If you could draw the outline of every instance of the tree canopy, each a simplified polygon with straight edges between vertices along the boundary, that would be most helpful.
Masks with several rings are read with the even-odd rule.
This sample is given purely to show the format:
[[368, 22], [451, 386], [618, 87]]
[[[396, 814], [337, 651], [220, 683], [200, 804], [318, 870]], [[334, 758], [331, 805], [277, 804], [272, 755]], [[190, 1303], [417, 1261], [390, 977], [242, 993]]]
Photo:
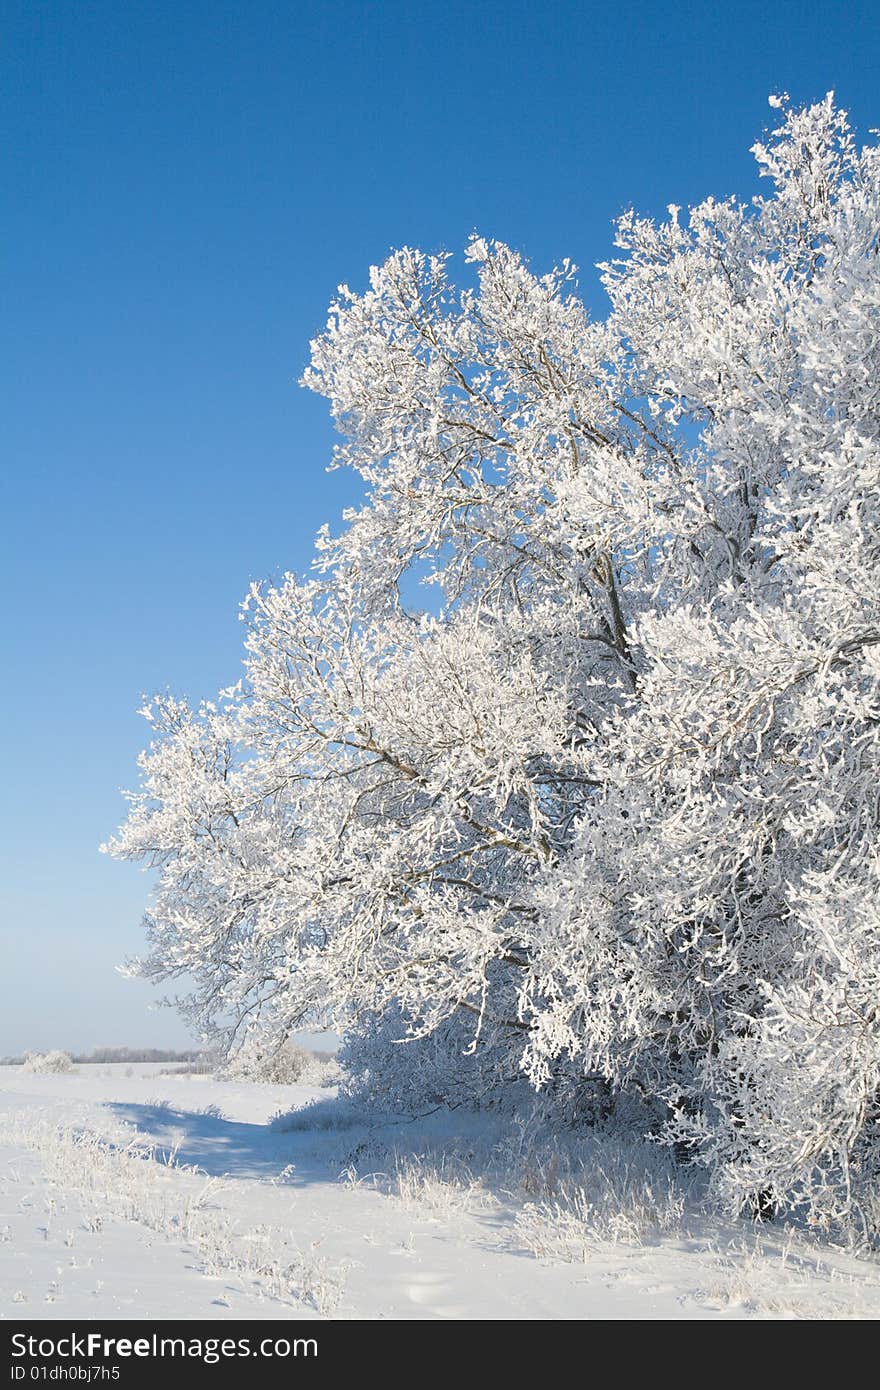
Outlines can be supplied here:
[[[303, 382], [327, 398], [341, 436], [334, 460], [361, 475], [365, 498], [336, 535], [320, 533], [312, 574], [250, 591], [244, 679], [201, 707], [161, 696], [145, 710], [153, 731], [127, 822], [110, 848], [159, 869], [144, 974], [190, 980], [189, 1012], [206, 1033], [280, 1040], [307, 1021], [332, 1021], [348, 1035], [354, 1072], [388, 1096], [480, 1098], [525, 1084], [571, 1097], [586, 1082], [645, 1098], [653, 1131], [707, 1165], [718, 1197], [736, 1206], [763, 1190], [826, 1219], [855, 1209], [876, 1228], [880, 1065], [880, 740], [880, 272], [880, 152], [858, 146], [832, 97], [803, 111], [777, 99], [780, 126], [753, 150], [768, 191], [750, 202], [710, 200], [658, 223], [629, 213], [617, 225], [616, 257], [600, 268], [611, 307], [603, 322], [588, 318], [569, 263], [540, 276], [510, 247], [474, 237], [467, 249], [464, 289], [452, 285], [449, 258], [403, 248], [372, 272], [364, 294], [341, 286]], [[435, 596], [417, 605], [415, 577]]]

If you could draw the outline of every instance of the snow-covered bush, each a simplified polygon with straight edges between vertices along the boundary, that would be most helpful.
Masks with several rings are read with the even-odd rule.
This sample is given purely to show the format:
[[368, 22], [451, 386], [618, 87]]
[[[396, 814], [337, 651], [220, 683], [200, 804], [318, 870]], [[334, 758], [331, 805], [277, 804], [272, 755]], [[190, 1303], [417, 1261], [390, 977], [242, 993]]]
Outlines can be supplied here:
[[30, 1052], [26, 1054], [22, 1065], [24, 1071], [41, 1074], [58, 1074], [69, 1073], [75, 1070], [71, 1056], [66, 1052], [58, 1050], [53, 1050], [46, 1053]]
[[230, 1078], [254, 1082], [287, 1085], [297, 1084], [311, 1086], [333, 1085], [340, 1078], [340, 1070], [333, 1057], [319, 1056], [290, 1040], [274, 1045], [265, 1043], [255, 1037], [249, 1039], [230, 1059], [225, 1070]]
[[[647, 1099], [651, 1132], [707, 1166], [724, 1202], [805, 1204], [814, 1222], [862, 1215], [868, 1235], [877, 1206], [880, 1063], [880, 515], [880, 152], [858, 147], [832, 98], [804, 111], [782, 108], [780, 127], [754, 150], [769, 193], [748, 202], [710, 200], [658, 223], [628, 213], [618, 227], [619, 258], [602, 267], [611, 312], [594, 323], [577, 297], [570, 263], [539, 277], [508, 247], [474, 238], [466, 255], [475, 277], [456, 292], [444, 257], [403, 249], [373, 271], [365, 294], [341, 289], [304, 381], [327, 398], [343, 437], [335, 461], [359, 472], [367, 494], [336, 537], [321, 532], [314, 575], [251, 591], [246, 679], [200, 709], [163, 697], [146, 710], [154, 735], [116, 852], [159, 868], [145, 976], [192, 978], [190, 1012], [201, 1028], [234, 1036], [249, 1027], [267, 1048], [317, 1017], [348, 1032], [350, 1064], [367, 1089], [417, 1101], [494, 1098], [523, 1079], [571, 1107], [573, 1097]], [[437, 597], [420, 611], [411, 595], [419, 576]]]

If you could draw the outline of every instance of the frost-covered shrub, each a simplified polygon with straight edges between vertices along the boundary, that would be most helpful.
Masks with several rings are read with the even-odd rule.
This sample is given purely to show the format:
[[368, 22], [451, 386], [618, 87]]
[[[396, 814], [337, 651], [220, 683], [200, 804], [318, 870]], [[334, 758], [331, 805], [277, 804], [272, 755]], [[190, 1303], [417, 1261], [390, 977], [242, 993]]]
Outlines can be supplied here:
[[23, 1062], [23, 1070], [34, 1073], [43, 1074], [58, 1074], [69, 1073], [75, 1070], [71, 1056], [66, 1052], [58, 1050], [53, 1050], [46, 1053], [28, 1052]]
[[[859, 1221], [876, 1238], [880, 1116], [880, 547], [880, 149], [859, 148], [831, 98], [800, 112], [777, 100], [780, 125], [754, 149], [766, 196], [705, 202], [656, 222], [627, 213], [617, 228], [618, 258], [601, 268], [611, 310], [600, 323], [587, 317], [569, 262], [539, 276], [508, 246], [472, 239], [462, 289], [451, 284], [448, 259], [404, 248], [372, 271], [366, 292], [339, 291], [304, 382], [326, 397], [343, 438], [334, 461], [357, 470], [367, 493], [336, 536], [321, 532], [313, 575], [252, 589], [245, 680], [199, 709], [162, 697], [146, 710], [154, 736], [115, 853], [150, 861], [159, 872], [145, 976], [192, 978], [191, 1014], [201, 1028], [237, 1036], [248, 1027], [267, 1051], [317, 1016], [347, 1032], [353, 1084], [380, 1102], [501, 1104], [526, 1082], [570, 1112], [615, 1121], [619, 1095], [647, 1098], [651, 1133], [709, 1170], [717, 1200], [736, 1207], [802, 1206], [813, 1222]], [[417, 611], [410, 580], [427, 577], [438, 599]]]
[[267, 1045], [255, 1038], [247, 1041], [243, 1047], [230, 1058], [225, 1073], [232, 1079], [287, 1085], [325, 1086], [335, 1084], [341, 1073], [333, 1057], [317, 1055], [289, 1040], [275, 1046]]

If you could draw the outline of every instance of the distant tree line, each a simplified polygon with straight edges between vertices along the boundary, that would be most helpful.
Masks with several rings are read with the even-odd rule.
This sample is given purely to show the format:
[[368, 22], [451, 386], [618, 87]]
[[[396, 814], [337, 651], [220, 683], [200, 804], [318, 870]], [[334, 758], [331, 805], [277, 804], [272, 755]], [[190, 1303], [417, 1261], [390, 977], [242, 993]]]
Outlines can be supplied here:
[[[108, 1046], [94, 1049], [87, 1053], [72, 1053], [68, 1054], [74, 1064], [151, 1063], [185, 1063], [209, 1060], [209, 1053], [203, 1049], [172, 1050], [151, 1048], [112, 1047]], [[23, 1053], [3, 1057], [0, 1064], [7, 1066], [14, 1065], [23, 1065], [29, 1053]]]

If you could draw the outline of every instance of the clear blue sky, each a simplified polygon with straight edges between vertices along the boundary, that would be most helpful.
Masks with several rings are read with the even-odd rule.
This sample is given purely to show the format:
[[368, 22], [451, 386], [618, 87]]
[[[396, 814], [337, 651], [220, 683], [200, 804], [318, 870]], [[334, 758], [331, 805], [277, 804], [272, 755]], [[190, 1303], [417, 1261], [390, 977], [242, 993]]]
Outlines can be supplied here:
[[250, 579], [308, 565], [313, 531], [357, 495], [352, 479], [324, 472], [333, 439], [323, 403], [295, 386], [336, 284], [363, 285], [368, 266], [400, 243], [457, 250], [474, 228], [525, 249], [540, 268], [567, 254], [581, 265], [584, 294], [601, 309], [591, 264], [609, 254], [612, 219], [630, 203], [648, 212], [757, 188], [748, 147], [772, 118], [766, 95], [784, 88], [802, 102], [834, 89], [863, 134], [880, 123], [880, 22], [871, 3], [630, 4], [339, 0], [311, 3], [30, 0], [2, 5], [4, 227], [3, 286], [3, 738], [0, 1053], [25, 1047], [174, 1044], [188, 1037], [173, 1012], [147, 1012], [148, 988], [116, 977], [113, 964], [139, 948], [148, 878], [96, 852], [124, 812], [118, 789], [131, 783], [145, 728], [135, 714], [142, 693], [167, 686], [199, 697], [237, 678], [241, 650], [237, 607]]

